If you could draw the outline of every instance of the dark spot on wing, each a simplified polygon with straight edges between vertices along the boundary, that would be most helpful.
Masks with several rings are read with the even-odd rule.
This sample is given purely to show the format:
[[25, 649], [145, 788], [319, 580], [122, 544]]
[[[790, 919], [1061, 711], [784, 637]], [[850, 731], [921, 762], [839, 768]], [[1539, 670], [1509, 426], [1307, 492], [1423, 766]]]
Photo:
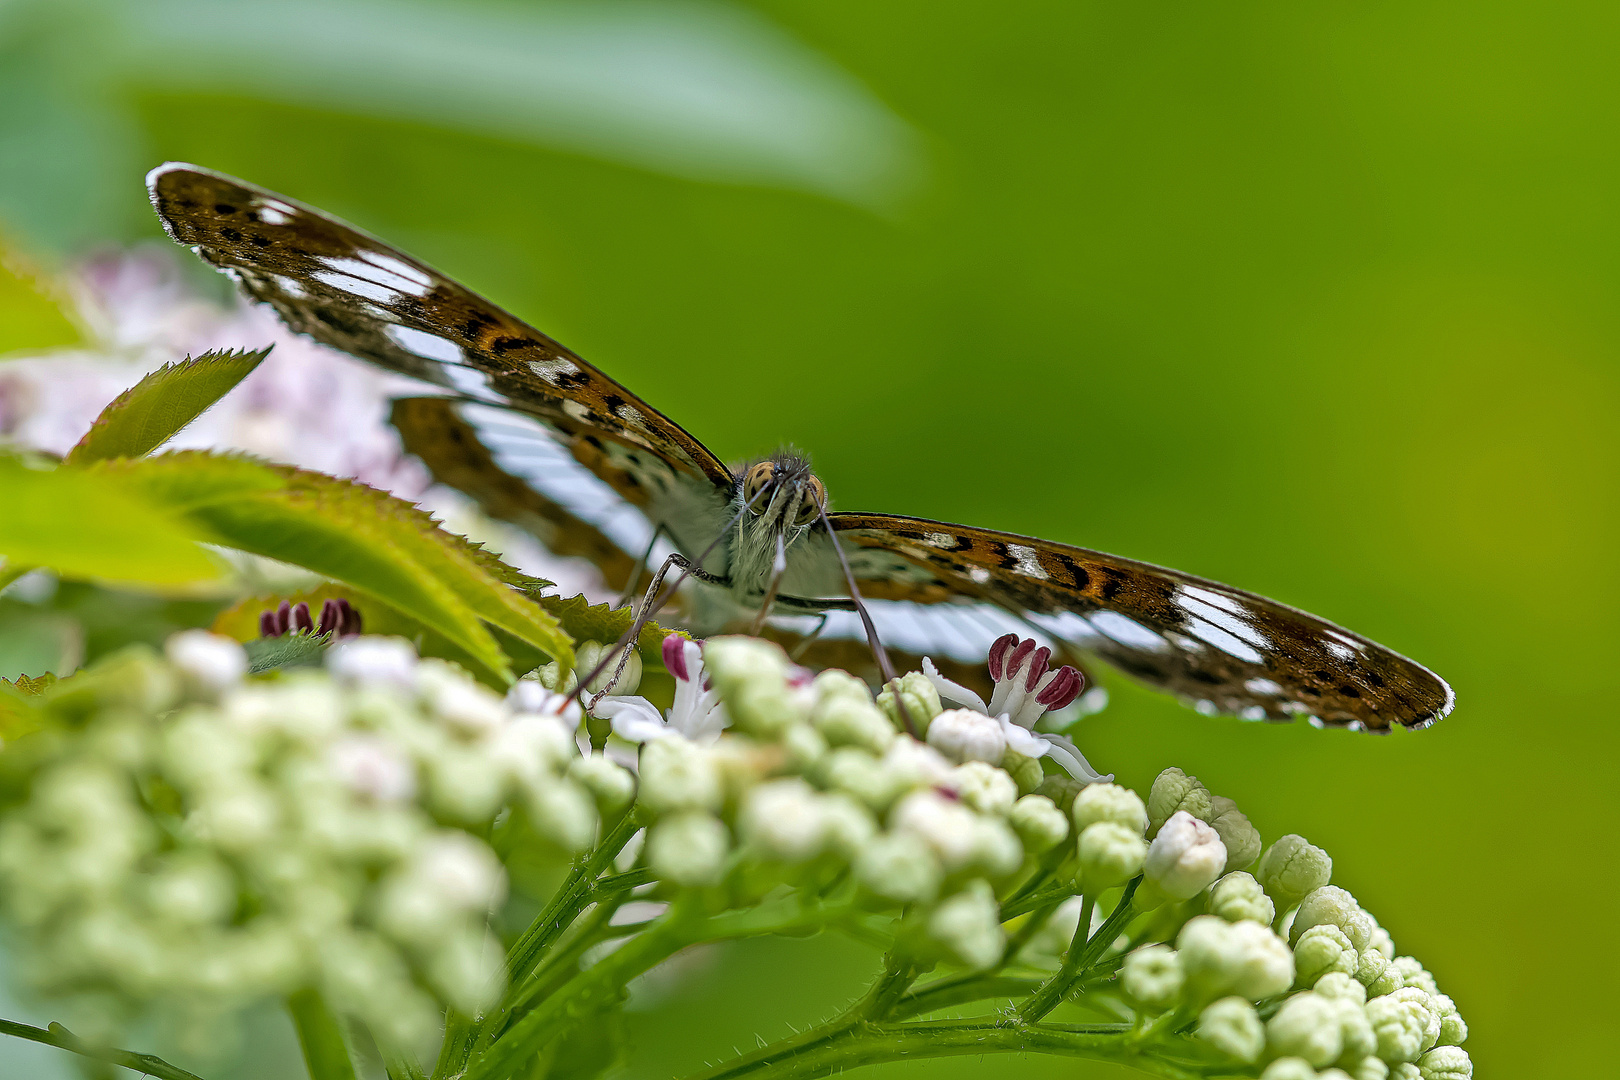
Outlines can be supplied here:
[[1123, 588], [1123, 582], [1117, 573], [1105, 570], [1106, 577], [1101, 586], [1101, 594], [1105, 600], [1113, 600]]
[[626, 404], [626, 400], [621, 396], [613, 394], [609, 394], [603, 398], [603, 402], [610, 411], [617, 412], [620, 408]]
[[254, 245], [260, 248], [265, 248], [270, 246], [271, 242], [268, 237], [258, 234], [256, 234], [250, 237], [250, 242]]
[[242, 234], [237, 230], [229, 227], [225, 227], [220, 230], [222, 236], [233, 243], [238, 242], [242, 239]]
[[1345, 696], [1354, 699], [1358, 699], [1362, 696], [1360, 690], [1352, 685], [1348, 684], [1344, 684], [1339, 687], [1339, 692]]
[[224, 215], [231, 215], [236, 213], [236, 207], [226, 203], [216, 203], [214, 207], [215, 212]]
[[523, 347], [537, 345], [534, 341], [522, 337], [502, 336], [494, 339], [489, 346], [490, 350], [497, 355], [503, 355], [511, 350]]

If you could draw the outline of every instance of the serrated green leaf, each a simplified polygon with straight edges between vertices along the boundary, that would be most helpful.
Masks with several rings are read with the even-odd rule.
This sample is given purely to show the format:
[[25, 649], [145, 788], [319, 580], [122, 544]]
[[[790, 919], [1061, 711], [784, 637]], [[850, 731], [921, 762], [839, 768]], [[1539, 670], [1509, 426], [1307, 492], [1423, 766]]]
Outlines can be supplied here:
[[97, 476], [122, 477], [154, 499], [162, 499], [233, 547], [298, 565], [346, 583], [369, 598], [395, 608], [443, 636], [502, 681], [511, 681], [510, 664], [483, 620], [565, 664], [572, 664], [572, 643], [553, 617], [505, 583], [528, 580], [481, 548], [440, 528], [430, 516], [404, 501], [361, 484], [298, 469], [197, 452], [179, 452], [150, 458], [103, 461], [87, 470]]
[[326, 650], [332, 643], [333, 635], [304, 632], [285, 634], [270, 638], [256, 638], [243, 643], [249, 662], [249, 673], [256, 674], [286, 666], [305, 666], [319, 663]]
[[0, 355], [21, 350], [39, 350], [78, 344], [83, 338], [63, 303], [40, 281], [40, 275], [0, 248]]
[[[582, 593], [568, 597], [546, 596], [533, 597], [534, 601], [556, 618], [562, 627], [576, 642], [590, 640], [606, 643], [615, 642], [629, 630], [634, 617], [628, 607], [614, 608], [605, 603], [592, 605]], [[655, 657], [659, 656], [663, 640], [670, 634], [679, 632], [650, 621], [641, 629], [637, 644], [638, 651]]]
[[157, 449], [204, 412], [254, 370], [270, 351], [270, 347], [250, 352], [211, 351], [199, 357], [168, 364], [151, 373], [110, 403], [66, 458], [64, 464], [81, 465], [100, 460], [124, 457], [141, 457]]
[[49, 567], [66, 577], [164, 585], [187, 584], [218, 579], [221, 569], [197, 543], [218, 538], [151, 499], [112, 480], [77, 470], [34, 468], [17, 457], [0, 455], [0, 554], [15, 563]]

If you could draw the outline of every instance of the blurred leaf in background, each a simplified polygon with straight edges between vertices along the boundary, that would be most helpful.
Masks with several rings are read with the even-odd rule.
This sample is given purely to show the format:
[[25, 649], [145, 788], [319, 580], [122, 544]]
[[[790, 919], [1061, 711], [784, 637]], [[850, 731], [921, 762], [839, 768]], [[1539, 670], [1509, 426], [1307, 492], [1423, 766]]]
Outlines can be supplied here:
[[[1094, 546], [1212, 576], [1315, 610], [1432, 665], [1458, 688], [1458, 712], [1430, 732], [1399, 740], [1205, 719], [1114, 679], [1114, 703], [1077, 733], [1090, 758], [1137, 786], [1173, 762], [1234, 793], [1269, 840], [1285, 825], [1325, 846], [1401, 945], [1438, 971], [1471, 1021], [1474, 1058], [1499, 1075], [1602, 1075], [1620, 942], [1604, 903], [1617, 883], [1619, 789], [1589, 778], [1620, 750], [1612, 683], [1620, 539], [1619, 163], [1606, 138], [1620, 101], [1613, 5], [1415, 4], [1347, 8], [1258, 3], [1216, 9], [809, 0], [699, 3], [126, 4], [11, 0], [0, 14], [0, 226], [43, 258], [158, 234], [138, 180], [152, 164], [177, 158], [232, 172], [352, 219], [464, 280], [592, 359], [730, 458], [791, 441], [811, 449], [836, 505], [958, 520]], [[861, 949], [815, 940], [738, 946], [680, 993], [648, 997], [631, 1030], [631, 1076], [671, 1076], [802, 1015], [756, 987], [796, 963], [795, 1010], [831, 1012], [870, 974]], [[1516, 873], [1523, 861], [1578, 877], [1599, 913], [1571, 931], [1545, 916], [1547, 878]], [[998, 1067], [1023, 1075], [1120, 1075], [1035, 1057]], [[251, 1052], [222, 1076], [281, 1076]], [[930, 1078], [985, 1072], [966, 1059], [922, 1066]]]

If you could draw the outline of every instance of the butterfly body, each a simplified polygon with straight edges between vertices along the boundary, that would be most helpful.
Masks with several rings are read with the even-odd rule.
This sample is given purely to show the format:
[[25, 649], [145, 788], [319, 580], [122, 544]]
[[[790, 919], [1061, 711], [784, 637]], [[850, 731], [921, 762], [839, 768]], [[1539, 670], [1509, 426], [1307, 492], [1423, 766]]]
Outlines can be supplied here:
[[786, 451], [733, 470], [673, 421], [568, 349], [459, 284], [359, 229], [265, 189], [197, 166], [169, 163], [147, 177], [153, 204], [169, 235], [236, 279], [248, 296], [270, 305], [290, 328], [352, 355], [435, 385], [434, 395], [396, 400], [391, 418], [405, 445], [440, 480], [472, 496], [491, 515], [526, 527], [557, 553], [589, 558], [616, 589], [639, 580], [642, 552], [684, 558], [697, 578], [682, 616], [697, 635], [746, 628], [771, 615], [779, 629], [797, 617], [825, 614], [820, 656], [843, 664], [854, 625], [855, 584], [884, 640], [899, 651], [978, 663], [998, 636], [1035, 632], [1063, 657], [1094, 656], [1204, 712], [1270, 719], [1298, 719], [1373, 731], [1425, 727], [1450, 712], [1454, 698], [1445, 682], [1422, 665], [1314, 615], [1214, 581], [1070, 545], [970, 526], [878, 513], [829, 512], [825, 488], [802, 456]]

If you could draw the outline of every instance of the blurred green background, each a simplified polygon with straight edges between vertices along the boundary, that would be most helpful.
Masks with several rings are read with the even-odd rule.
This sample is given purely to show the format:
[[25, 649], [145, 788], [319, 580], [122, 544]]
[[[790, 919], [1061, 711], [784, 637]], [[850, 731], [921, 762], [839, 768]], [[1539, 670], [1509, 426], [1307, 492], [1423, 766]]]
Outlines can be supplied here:
[[[158, 235], [139, 178], [153, 163], [178, 158], [232, 172], [347, 217], [450, 272], [579, 350], [731, 458], [789, 440], [811, 451], [838, 505], [966, 521], [1091, 546], [1207, 575], [1317, 611], [1422, 660], [1452, 680], [1459, 707], [1433, 731], [1390, 738], [1210, 720], [1115, 682], [1114, 705], [1079, 729], [1090, 760], [1136, 786], [1175, 763], [1237, 800], [1268, 838], [1297, 830], [1335, 855], [1336, 874], [1437, 977], [1471, 1023], [1469, 1048], [1485, 1076], [1594, 1076], [1611, 1069], [1616, 962], [1615, 696], [1620, 247], [1618, 10], [1608, 4], [1393, 3], [1185, 6], [832, 0], [679, 3], [9, 3], [0, 14], [0, 230], [46, 261]], [[861, 987], [873, 961], [860, 947], [823, 936], [694, 958], [686, 979], [644, 997], [631, 1077], [676, 1076], [824, 1015]], [[967, 1059], [888, 1067], [890, 1074], [1115, 1076], [1118, 1071], [1060, 1059]], [[217, 1075], [295, 1076], [280, 1029], [250, 1035], [263, 1049]], [[53, 1050], [0, 1044], [0, 1073], [66, 1075]]]

